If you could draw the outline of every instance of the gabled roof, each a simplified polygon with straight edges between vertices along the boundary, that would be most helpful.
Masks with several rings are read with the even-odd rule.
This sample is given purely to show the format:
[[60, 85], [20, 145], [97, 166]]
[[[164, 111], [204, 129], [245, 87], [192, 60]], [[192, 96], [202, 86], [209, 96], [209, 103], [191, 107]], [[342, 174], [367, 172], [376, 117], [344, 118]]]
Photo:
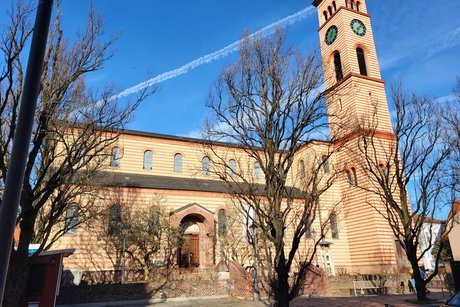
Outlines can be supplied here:
[[[423, 220], [424, 223], [435, 224], [445, 224], [446, 221], [433, 218], [426, 216], [422, 216]], [[421, 215], [415, 214], [414, 217], [418, 219], [420, 216]]]

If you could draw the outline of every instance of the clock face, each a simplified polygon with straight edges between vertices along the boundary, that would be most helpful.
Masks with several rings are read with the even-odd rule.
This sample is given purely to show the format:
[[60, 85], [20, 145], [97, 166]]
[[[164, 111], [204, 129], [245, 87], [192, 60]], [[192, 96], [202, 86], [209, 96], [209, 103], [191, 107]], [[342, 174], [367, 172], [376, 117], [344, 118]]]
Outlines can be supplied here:
[[327, 30], [327, 31], [325, 35], [325, 41], [327, 45], [331, 45], [336, 39], [338, 34], [338, 30], [337, 26], [333, 25]]
[[350, 24], [351, 27], [353, 31], [356, 35], [363, 36], [366, 34], [366, 28], [363, 22], [357, 19], [353, 19]]

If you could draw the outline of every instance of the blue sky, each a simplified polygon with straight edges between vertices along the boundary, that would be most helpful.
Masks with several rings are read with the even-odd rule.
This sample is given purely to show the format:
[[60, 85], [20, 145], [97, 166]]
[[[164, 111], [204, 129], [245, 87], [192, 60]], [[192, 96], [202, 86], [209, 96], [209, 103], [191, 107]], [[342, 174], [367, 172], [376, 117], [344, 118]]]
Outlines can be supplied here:
[[[109, 83], [117, 85], [121, 89], [128, 88], [162, 73], [173, 70], [201, 57], [216, 51], [238, 40], [245, 28], [251, 33], [309, 7], [312, 1], [240, 0], [225, 1], [197, 0], [193, 1], [177, 0], [133, 0], [128, 2], [119, 0], [94, 0], [94, 8], [105, 18], [107, 34], [120, 33], [120, 37], [114, 45], [114, 56], [103, 69], [88, 76], [88, 82], [96, 87]], [[432, 97], [443, 97], [451, 94], [456, 75], [460, 75], [460, 20], [459, 16], [460, 0], [419, 1], [409, 0], [367, 0], [367, 6], [370, 14], [383, 77], [388, 85], [400, 79], [407, 88], [420, 94]], [[128, 128], [138, 130], [177, 135], [196, 136], [207, 112], [204, 105], [210, 85], [225, 65], [232, 63], [236, 57], [236, 52], [210, 63], [202, 65], [184, 74], [160, 83], [158, 92], [143, 103], [136, 112], [134, 119]], [[319, 47], [317, 11], [313, 10], [287, 27], [288, 41], [305, 52]], [[83, 28], [90, 0], [62, 0], [62, 18], [64, 30], [68, 35], [73, 35], [78, 28]], [[1, 1], [0, 8], [3, 14], [8, 1]]]

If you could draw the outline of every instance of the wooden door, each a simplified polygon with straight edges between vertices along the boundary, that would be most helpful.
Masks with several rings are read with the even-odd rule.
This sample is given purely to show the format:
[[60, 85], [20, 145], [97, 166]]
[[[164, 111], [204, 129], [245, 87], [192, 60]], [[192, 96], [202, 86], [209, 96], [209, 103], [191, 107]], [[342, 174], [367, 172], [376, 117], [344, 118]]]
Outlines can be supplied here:
[[184, 268], [188, 268], [199, 267], [200, 262], [199, 261], [199, 234], [185, 234], [184, 239], [185, 243], [181, 250], [180, 267]]

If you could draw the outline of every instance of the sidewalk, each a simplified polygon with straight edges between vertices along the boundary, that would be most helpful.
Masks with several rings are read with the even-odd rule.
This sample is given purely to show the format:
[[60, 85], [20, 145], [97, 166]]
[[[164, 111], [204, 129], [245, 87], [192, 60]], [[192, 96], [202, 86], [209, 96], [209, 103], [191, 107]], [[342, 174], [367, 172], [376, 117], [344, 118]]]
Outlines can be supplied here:
[[[398, 295], [382, 295], [370, 296], [348, 297], [312, 297], [314, 298], [301, 297], [294, 300], [290, 305], [292, 307], [339, 307], [343, 306], [362, 307], [400, 307], [419, 306], [430, 307], [439, 306], [450, 298], [449, 293], [436, 292], [429, 295], [429, 299], [434, 300], [431, 304], [423, 305], [415, 304], [416, 298], [414, 294]], [[193, 298], [174, 298], [161, 303], [159, 299], [152, 300], [134, 301], [112, 302], [85, 304], [57, 305], [60, 307], [100, 307], [104, 306], [145, 307], [170, 307], [174, 306], [189, 307], [258, 307], [267, 306], [268, 302], [256, 302], [244, 300], [240, 300], [229, 297], [195, 297]]]
[[[320, 307], [350, 306], [355, 307], [384, 307], [387, 303], [389, 307], [428, 306], [438, 306], [450, 297], [448, 293], [430, 293], [429, 298], [439, 302], [427, 305], [419, 305], [407, 302], [407, 300], [412, 301], [416, 299], [414, 294], [402, 295], [363, 296], [357, 297], [346, 297], [336, 298], [332, 297], [298, 298], [291, 303], [291, 307], [303, 307], [305, 306]], [[223, 307], [242, 307], [246, 306], [253, 307], [257, 307], [268, 306], [261, 302], [246, 301], [229, 298], [216, 300], [212, 299], [206, 300], [199, 300], [184, 302], [169, 302], [153, 304], [149, 306], [164, 307], [179, 306], [186, 307], [196, 306], [203, 307], [212, 307], [216, 306]]]

